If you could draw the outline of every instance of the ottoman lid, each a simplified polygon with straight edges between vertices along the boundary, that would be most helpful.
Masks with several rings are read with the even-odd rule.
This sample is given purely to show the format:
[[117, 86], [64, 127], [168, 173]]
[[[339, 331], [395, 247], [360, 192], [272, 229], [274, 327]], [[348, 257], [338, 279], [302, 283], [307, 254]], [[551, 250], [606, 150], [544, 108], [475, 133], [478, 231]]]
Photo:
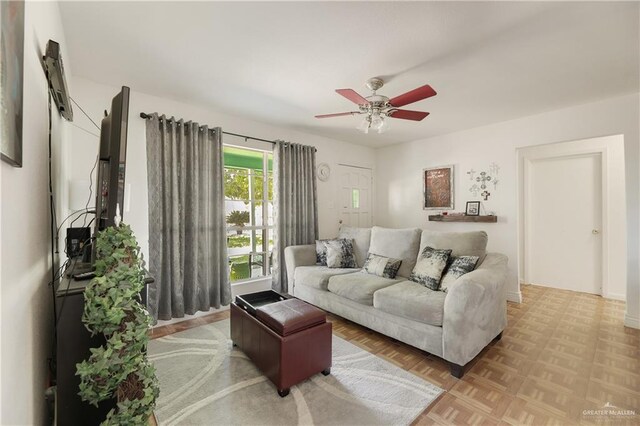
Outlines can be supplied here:
[[265, 324], [281, 336], [287, 336], [307, 328], [326, 322], [326, 316], [324, 312], [317, 308], [301, 300], [292, 298], [287, 300], [269, 304], [256, 309], [256, 317]]

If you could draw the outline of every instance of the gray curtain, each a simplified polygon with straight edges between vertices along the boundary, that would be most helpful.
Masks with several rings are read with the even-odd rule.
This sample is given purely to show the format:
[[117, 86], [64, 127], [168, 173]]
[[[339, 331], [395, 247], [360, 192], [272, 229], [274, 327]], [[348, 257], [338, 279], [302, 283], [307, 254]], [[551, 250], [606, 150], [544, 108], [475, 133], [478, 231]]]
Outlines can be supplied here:
[[281, 292], [288, 292], [288, 284], [286, 268], [284, 262], [284, 250], [286, 246], [305, 244], [314, 244], [318, 234], [317, 193], [315, 147], [277, 141], [274, 150], [274, 158], [275, 220], [272, 283], [272, 289]]
[[149, 309], [154, 318], [165, 320], [229, 304], [231, 297], [228, 269], [224, 199], [222, 132], [220, 128], [200, 127], [197, 123], [172, 120], [153, 114], [146, 126], [149, 215], [149, 237], [150, 271], [156, 280], [149, 290]]

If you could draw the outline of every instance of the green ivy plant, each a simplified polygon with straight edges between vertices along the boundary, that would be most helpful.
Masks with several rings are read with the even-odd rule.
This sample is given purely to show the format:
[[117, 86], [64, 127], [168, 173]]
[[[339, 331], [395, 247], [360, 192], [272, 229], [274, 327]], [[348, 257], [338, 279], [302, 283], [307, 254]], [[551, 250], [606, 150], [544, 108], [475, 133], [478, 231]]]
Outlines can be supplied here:
[[139, 301], [139, 295], [144, 287], [144, 274], [139, 246], [129, 225], [122, 224], [106, 229], [98, 234], [96, 242], [96, 276], [85, 289], [85, 305], [82, 320], [88, 330], [94, 335], [101, 333], [106, 337], [106, 345], [92, 349], [89, 359], [77, 364], [77, 374], [81, 379], [79, 396], [96, 407], [100, 401], [116, 397], [118, 406], [109, 412], [102, 425], [142, 425], [147, 424], [155, 406], [155, 402], [159, 394], [159, 387], [154, 368], [147, 359], [148, 330], [152, 320], [145, 308]]

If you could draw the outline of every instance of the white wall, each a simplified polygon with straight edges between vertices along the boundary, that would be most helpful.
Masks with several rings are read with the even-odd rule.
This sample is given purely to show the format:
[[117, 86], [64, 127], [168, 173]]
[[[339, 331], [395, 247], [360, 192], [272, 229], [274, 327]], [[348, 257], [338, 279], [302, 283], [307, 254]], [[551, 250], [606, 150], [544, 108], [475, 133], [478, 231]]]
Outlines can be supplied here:
[[[45, 412], [44, 393], [48, 378], [47, 358], [51, 356], [53, 344], [53, 324], [51, 291], [47, 284], [50, 278], [49, 238], [48, 137], [47, 84], [41, 61], [47, 40], [52, 39], [61, 43], [64, 60], [66, 58], [64, 47], [66, 45], [57, 2], [26, 2], [24, 68], [23, 168], [16, 168], [0, 161], [1, 190], [2, 200], [0, 217], [1, 263], [1, 364], [1, 424], [44, 424]], [[57, 205], [64, 205], [66, 196], [62, 184], [65, 166], [64, 153], [69, 136], [68, 125], [57, 113], [54, 105], [53, 120], [54, 171]], [[71, 69], [69, 62], [64, 61], [67, 72]], [[71, 86], [68, 74], [67, 82]]]
[[[628, 304], [627, 309], [628, 323], [638, 318], [640, 301], [639, 269], [638, 265], [639, 247], [639, 117], [640, 111], [638, 93], [505, 122], [383, 148], [377, 151], [377, 224], [392, 227], [418, 227], [437, 230], [486, 230], [489, 235], [489, 250], [508, 254], [510, 261], [509, 284], [508, 291], [511, 299], [518, 299], [517, 247], [517, 193], [516, 148], [520, 147], [618, 134], [623, 134], [625, 139], [627, 194], [627, 232], [628, 236], [626, 289]], [[469, 193], [469, 176], [465, 174], [469, 169], [486, 170], [493, 161], [500, 166], [498, 187], [489, 184], [491, 194], [489, 201], [482, 201], [487, 211], [494, 211], [500, 217], [497, 224], [449, 223], [428, 222], [427, 217], [430, 212], [421, 209], [422, 195], [421, 170], [426, 167], [451, 164], [456, 166], [455, 181], [455, 210], [464, 211], [466, 200], [480, 200]]]
[[[223, 114], [200, 107], [136, 92], [135, 87], [131, 87], [127, 158], [126, 182], [131, 185], [131, 200], [130, 211], [124, 213], [125, 221], [131, 225], [138, 238], [144, 255], [148, 259], [148, 204], [147, 193], [145, 120], [139, 117], [140, 112], [155, 112], [220, 127], [225, 131], [247, 135], [270, 140], [281, 139], [317, 147], [317, 163], [327, 162], [335, 173], [338, 163], [374, 168], [375, 162], [375, 153], [373, 149], [317, 136], [302, 133]], [[75, 76], [73, 97], [98, 124], [105, 109], [110, 108], [112, 98], [121, 88], [103, 85]], [[73, 142], [69, 151], [70, 179], [87, 180], [98, 148], [98, 138], [76, 127], [73, 131]], [[336, 236], [338, 227], [337, 181], [335, 175], [327, 182], [318, 182], [319, 231], [322, 238]], [[77, 113], [76, 124], [97, 135], [98, 131], [86, 118]], [[242, 143], [243, 139], [224, 135], [225, 143]]]

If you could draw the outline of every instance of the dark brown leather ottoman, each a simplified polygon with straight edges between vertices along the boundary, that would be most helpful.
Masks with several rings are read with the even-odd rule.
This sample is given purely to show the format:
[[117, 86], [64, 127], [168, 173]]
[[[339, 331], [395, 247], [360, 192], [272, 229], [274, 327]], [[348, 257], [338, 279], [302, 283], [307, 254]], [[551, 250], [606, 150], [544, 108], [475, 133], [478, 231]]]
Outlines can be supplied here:
[[288, 395], [290, 387], [320, 372], [326, 375], [330, 374], [332, 343], [332, 330], [331, 323], [326, 321], [326, 313], [303, 301], [294, 298], [264, 305], [255, 309], [255, 316], [248, 312], [254, 310], [241, 307], [236, 303], [231, 303], [231, 339], [275, 385], [281, 397]]

